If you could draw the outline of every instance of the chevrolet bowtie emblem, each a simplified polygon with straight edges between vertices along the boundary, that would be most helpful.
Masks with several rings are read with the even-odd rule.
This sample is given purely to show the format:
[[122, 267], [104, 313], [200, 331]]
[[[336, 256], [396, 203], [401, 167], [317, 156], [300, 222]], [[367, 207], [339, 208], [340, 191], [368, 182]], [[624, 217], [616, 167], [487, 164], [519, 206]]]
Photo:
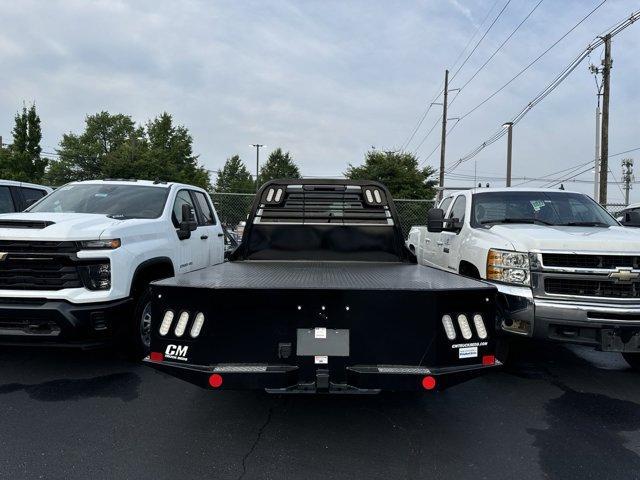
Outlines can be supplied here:
[[618, 282], [629, 282], [640, 277], [640, 273], [634, 272], [629, 268], [617, 268], [616, 271], [609, 274], [609, 278], [615, 279]]
[[0, 261], [4, 261], [7, 257], [8, 256], [8, 252], [0, 252]]

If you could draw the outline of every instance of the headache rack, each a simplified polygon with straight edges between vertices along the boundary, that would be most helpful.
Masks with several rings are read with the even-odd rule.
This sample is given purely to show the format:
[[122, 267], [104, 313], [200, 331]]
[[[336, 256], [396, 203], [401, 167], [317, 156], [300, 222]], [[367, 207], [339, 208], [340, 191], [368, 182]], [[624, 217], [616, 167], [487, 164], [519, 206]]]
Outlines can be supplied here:
[[377, 185], [321, 184], [283, 184], [274, 183], [263, 189], [254, 220], [254, 224], [290, 224], [321, 225], [326, 224], [349, 225], [395, 225], [385, 190]]

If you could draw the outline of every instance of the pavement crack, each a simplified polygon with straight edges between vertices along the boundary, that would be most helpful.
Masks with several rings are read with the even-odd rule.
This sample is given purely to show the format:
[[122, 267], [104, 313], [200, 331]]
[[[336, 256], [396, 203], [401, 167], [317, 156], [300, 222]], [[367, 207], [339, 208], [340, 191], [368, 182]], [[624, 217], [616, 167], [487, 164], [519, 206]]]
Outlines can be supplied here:
[[242, 462], [242, 471], [238, 479], [239, 480], [243, 479], [247, 472], [246, 464], [250, 456], [253, 454], [257, 447], [265, 430], [270, 423], [272, 419], [273, 413], [275, 406], [273, 405], [269, 407], [265, 421], [258, 431], [255, 439], [250, 448], [247, 452], [243, 457]]

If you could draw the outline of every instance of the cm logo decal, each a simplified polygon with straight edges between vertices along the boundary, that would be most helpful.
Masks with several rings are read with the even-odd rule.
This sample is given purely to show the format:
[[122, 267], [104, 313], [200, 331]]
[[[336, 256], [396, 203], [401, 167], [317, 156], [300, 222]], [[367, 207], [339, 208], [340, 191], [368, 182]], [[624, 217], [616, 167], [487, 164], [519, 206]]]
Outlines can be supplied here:
[[176, 360], [187, 361], [188, 346], [182, 346], [170, 344], [171, 345], [167, 345], [165, 352], [165, 358], [173, 359]]

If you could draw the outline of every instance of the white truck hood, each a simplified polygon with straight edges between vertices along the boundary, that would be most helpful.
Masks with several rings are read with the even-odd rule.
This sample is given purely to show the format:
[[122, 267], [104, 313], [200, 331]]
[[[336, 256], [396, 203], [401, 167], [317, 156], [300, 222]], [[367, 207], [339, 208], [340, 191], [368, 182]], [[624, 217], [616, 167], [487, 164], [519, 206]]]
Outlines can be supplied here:
[[113, 219], [101, 214], [69, 213], [40, 213], [22, 212], [23, 213], [0, 214], [0, 222], [10, 220], [33, 221], [46, 221], [54, 223], [43, 228], [22, 228], [0, 227], [0, 240], [40, 240], [44, 241], [51, 240], [84, 240], [99, 239], [106, 229], [120, 222], [119, 220]]
[[640, 252], [640, 231], [620, 226], [613, 226], [608, 228], [592, 227], [550, 226], [531, 224], [512, 224], [510, 225], [495, 225], [489, 229], [490, 233], [498, 237], [504, 242], [511, 243], [516, 251], [552, 251], [557, 250], [571, 252]]

